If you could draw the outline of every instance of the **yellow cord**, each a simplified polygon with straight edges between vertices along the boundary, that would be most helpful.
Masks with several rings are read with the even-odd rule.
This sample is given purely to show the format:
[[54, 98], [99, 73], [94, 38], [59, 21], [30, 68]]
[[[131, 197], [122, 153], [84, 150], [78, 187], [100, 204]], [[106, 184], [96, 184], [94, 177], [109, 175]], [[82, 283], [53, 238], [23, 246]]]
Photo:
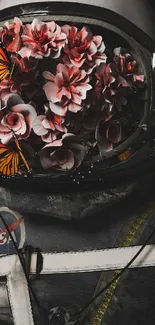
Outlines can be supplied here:
[[[126, 247], [130, 246], [136, 234], [140, 228], [144, 223], [150, 214], [150, 213], [154, 211], [154, 207], [150, 207], [144, 213], [140, 214], [133, 223], [121, 245], [122, 247]], [[95, 319], [92, 325], [101, 325], [101, 321], [102, 321], [105, 314], [109, 306], [120, 279], [118, 278], [109, 288], [106, 292], [104, 299], [100, 305], [98, 309], [96, 314]], [[120, 270], [116, 270], [113, 275], [112, 278], [112, 279], [116, 277], [120, 272]]]

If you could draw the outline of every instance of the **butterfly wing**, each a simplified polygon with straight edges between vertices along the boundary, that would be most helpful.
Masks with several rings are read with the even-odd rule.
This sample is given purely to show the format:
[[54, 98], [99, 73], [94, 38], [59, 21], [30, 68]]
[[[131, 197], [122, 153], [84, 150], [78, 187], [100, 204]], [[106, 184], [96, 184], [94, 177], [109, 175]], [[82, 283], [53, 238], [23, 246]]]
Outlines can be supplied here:
[[2, 80], [7, 78], [10, 74], [9, 63], [9, 61], [5, 53], [4, 54], [4, 49], [3, 51], [2, 47], [0, 47], [0, 81], [2, 81]]
[[5, 145], [1, 144], [0, 145], [0, 174], [5, 176], [9, 176], [17, 174], [19, 170], [19, 154], [10, 148]]

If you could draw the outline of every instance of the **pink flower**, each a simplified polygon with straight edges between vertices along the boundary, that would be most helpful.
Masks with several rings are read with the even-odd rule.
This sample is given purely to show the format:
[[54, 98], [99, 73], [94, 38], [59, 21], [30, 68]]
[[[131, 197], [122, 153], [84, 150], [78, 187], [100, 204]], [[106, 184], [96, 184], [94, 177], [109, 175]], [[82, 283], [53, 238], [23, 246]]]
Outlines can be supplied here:
[[28, 58], [31, 56], [40, 59], [44, 57], [48, 57], [51, 54], [53, 58], [57, 58], [60, 56], [60, 52], [66, 41], [66, 34], [62, 33], [61, 29], [62, 28], [53, 21], [48, 23], [41, 22], [37, 19], [34, 19], [32, 23], [30, 24], [26, 24], [22, 36], [22, 41], [24, 46], [19, 52], [19, 53], [22, 57], [26, 57]]
[[87, 151], [86, 147], [85, 147], [79, 143], [78, 142], [76, 137], [72, 134], [67, 134], [63, 136], [61, 140], [57, 140], [44, 146], [40, 152], [40, 159], [43, 169], [47, 169], [54, 168], [58, 170], [63, 171], [74, 169], [75, 169], [80, 166], [86, 155]]
[[42, 140], [45, 142], [49, 143], [55, 141], [60, 133], [66, 133], [67, 131], [66, 127], [63, 125], [65, 120], [64, 121], [64, 117], [63, 117], [56, 115], [50, 111], [48, 107], [45, 107], [45, 109], [46, 115], [40, 115], [34, 120], [33, 125], [33, 130], [36, 135], [41, 136]]
[[[76, 67], [71, 67], [71, 68], [66, 65], [58, 64], [56, 74], [55, 76], [48, 72], [44, 72], [43, 76], [47, 81], [44, 87], [45, 94], [50, 103], [50, 107], [53, 112], [61, 116], [65, 116], [67, 110], [75, 113], [81, 110], [83, 101], [86, 97], [87, 91], [93, 87], [89, 83], [90, 79], [89, 78], [84, 70], [80, 70]], [[57, 105], [53, 105], [56, 103]]]
[[19, 140], [22, 139], [28, 138], [30, 134], [32, 127], [33, 122], [37, 115], [37, 114], [33, 106], [24, 103], [22, 99], [21, 99], [19, 95], [13, 95], [11, 96], [10, 96], [7, 102], [7, 106], [6, 108], [7, 112], [5, 116], [2, 119], [0, 123], [0, 137], [2, 144], [6, 144], [12, 140], [13, 136], [11, 131], [12, 129], [17, 136]]
[[39, 75], [39, 71], [34, 68], [27, 72], [23, 72], [17, 73], [17, 74], [12, 80], [13, 86], [12, 84], [11, 90], [12, 92], [16, 92], [24, 94], [24, 96], [26, 99], [27, 100], [32, 100], [34, 99], [39, 95], [44, 93], [42, 88], [43, 82], [40, 81]]
[[80, 31], [74, 26], [72, 26], [66, 25], [62, 27], [62, 31], [67, 34], [68, 41], [65, 46], [64, 50], [66, 54], [63, 59], [65, 63], [69, 64], [78, 68], [84, 67], [82, 68], [88, 72], [86, 73], [91, 73], [93, 69], [97, 66], [99, 66], [101, 62], [105, 62], [106, 60], [106, 56], [104, 53], [105, 49], [105, 45], [104, 44], [101, 36], [93, 36], [92, 32], [86, 27], [83, 27]]
[[8, 23], [10, 22], [6, 22], [3, 28], [1, 28], [0, 33], [0, 37], [5, 47], [8, 52], [17, 52], [20, 50], [21, 46], [21, 34], [23, 29], [23, 25], [20, 19], [16, 17], [14, 19], [14, 23], [10, 24]]

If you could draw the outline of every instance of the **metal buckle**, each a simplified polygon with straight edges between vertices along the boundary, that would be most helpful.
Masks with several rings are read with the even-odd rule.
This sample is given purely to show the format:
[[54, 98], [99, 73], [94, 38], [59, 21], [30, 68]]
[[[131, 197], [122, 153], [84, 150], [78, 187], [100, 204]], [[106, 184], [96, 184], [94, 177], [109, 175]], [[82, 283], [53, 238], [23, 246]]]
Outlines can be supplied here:
[[[35, 248], [30, 245], [26, 245], [28, 246], [25, 246], [20, 250], [22, 254], [23, 261], [25, 265], [27, 275], [30, 276], [31, 261], [31, 257], [33, 253], [35, 253], [37, 254], [36, 271], [36, 276], [37, 276], [41, 273], [43, 266], [43, 256], [42, 256], [40, 248]], [[23, 256], [24, 253], [24, 258]]]

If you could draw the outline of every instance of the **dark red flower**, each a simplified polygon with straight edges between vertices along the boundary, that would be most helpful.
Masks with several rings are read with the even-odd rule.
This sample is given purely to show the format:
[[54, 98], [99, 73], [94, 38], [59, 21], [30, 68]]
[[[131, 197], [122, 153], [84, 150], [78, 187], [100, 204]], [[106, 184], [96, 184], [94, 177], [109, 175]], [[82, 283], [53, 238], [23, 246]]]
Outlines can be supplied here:
[[125, 79], [131, 83], [142, 82], [144, 82], [144, 75], [140, 74], [138, 71], [138, 66], [137, 62], [133, 56], [129, 53], [125, 52], [119, 47], [119, 48], [114, 49], [114, 59], [113, 59], [115, 66], [116, 72], [125, 78]]
[[109, 105], [109, 111], [111, 112], [113, 107], [117, 108], [118, 111], [121, 111], [123, 106], [125, 106], [127, 104], [128, 100], [127, 101], [128, 92], [128, 88], [123, 87], [119, 87], [115, 89], [107, 89], [104, 94], [104, 99]]
[[111, 119], [106, 122], [101, 120], [96, 129], [96, 138], [98, 147], [101, 155], [104, 156], [105, 153], [106, 155], [106, 152], [111, 151], [114, 147], [114, 145], [118, 145], [119, 143], [122, 139], [122, 130], [120, 122], [117, 120], [111, 120]]
[[[27, 72], [19, 72], [12, 78], [12, 82], [13, 84], [11, 88], [11, 92], [12, 91], [24, 94], [24, 95], [28, 100], [32, 100], [36, 96], [41, 93], [43, 93], [42, 86], [43, 82], [42, 84], [39, 77], [39, 72], [37, 69], [33, 69]], [[30, 60], [31, 62], [31, 59]]]
[[78, 142], [76, 137], [72, 134], [67, 134], [63, 136], [61, 140], [57, 140], [44, 146], [40, 152], [40, 158], [41, 164], [44, 169], [47, 169], [54, 168], [60, 171], [64, 171], [68, 170], [75, 169], [80, 166], [85, 157], [87, 152], [87, 148]]
[[101, 36], [93, 36], [92, 32], [87, 28], [89, 27], [83, 27], [80, 31], [74, 26], [73, 26], [66, 25], [62, 27], [62, 31], [67, 34], [67, 40], [68, 40], [65, 46], [64, 50], [66, 54], [63, 59], [65, 63], [66, 63], [73, 66], [79, 68], [83, 67], [82, 68], [88, 72], [86, 73], [91, 73], [93, 69], [97, 66], [99, 66], [101, 62], [105, 62], [106, 60], [106, 56], [104, 52], [105, 50], [105, 46], [104, 44]]
[[20, 71], [20, 72], [24, 72], [26, 73], [30, 71], [35, 69], [37, 66], [38, 62], [39, 61], [33, 58], [29, 58], [29, 59], [25, 57], [26, 58], [23, 58], [16, 54], [14, 54], [11, 56], [11, 60], [14, 64], [15, 62], [16, 67], [18, 67]]
[[94, 106], [90, 107], [87, 113], [83, 118], [83, 125], [86, 130], [93, 131], [95, 130], [100, 121], [104, 121], [104, 122], [108, 121], [112, 118], [112, 114], [109, 111], [109, 107], [107, 103], [106, 103], [102, 106]]
[[112, 111], [113, 106], [119, 110], [121, 110], [123, 105], [124, 106], [127, 102], [127, 97], [129, 93], [132, 89], [132, 85], [131, 83], [126, 77], [119, 74], [114, 64], [112, 63], [107, 64], [109, 65], [103, 64], [101, 64], [97, 70], [96, 76], [98, 80], [97, 81], [95, 88], [96, 94], [98, 98], [102, 97], [103, 104], [105, 102], [109, 104], [109, 111]]
[[95, 88], [97, 96], [100, 97], [101, 93], [104, 93], [106, 89], [111, 87], [111, 84], [115, 82], [116, 79], [115, 78], [113, 75], [113, 70], [112, 72], [111, 66], [110, 64], [102, 63], [98, 68], [96, 74], [95, 74], [98, 80], [97, 81]]

